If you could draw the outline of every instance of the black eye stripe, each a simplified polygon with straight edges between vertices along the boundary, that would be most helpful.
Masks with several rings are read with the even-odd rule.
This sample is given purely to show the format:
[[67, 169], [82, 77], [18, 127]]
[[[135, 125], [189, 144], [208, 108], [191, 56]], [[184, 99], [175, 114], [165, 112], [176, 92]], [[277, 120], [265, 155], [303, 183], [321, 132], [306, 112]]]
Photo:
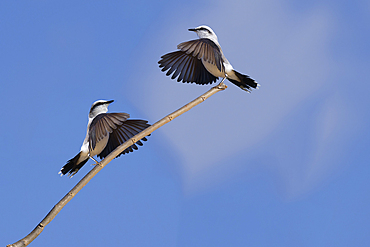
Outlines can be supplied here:
[[206, 28], [202, 27], [197, 30], [200, 30], [206, 31], [211, 34], [211, 31]]
[[112, 100], [108, 101], [104, 101], [96, 103], [91, 106], [90, 112], [94, 110], [92, 109], [94, 109], [101, 105], [109, 104], [113, 102]]

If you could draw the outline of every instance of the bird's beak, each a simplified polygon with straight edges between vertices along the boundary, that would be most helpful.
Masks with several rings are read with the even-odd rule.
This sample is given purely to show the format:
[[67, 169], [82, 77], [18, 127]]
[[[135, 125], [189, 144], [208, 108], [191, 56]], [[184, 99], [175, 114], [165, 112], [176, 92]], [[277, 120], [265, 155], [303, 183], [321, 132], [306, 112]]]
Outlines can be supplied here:
[[193, 28], [187, 30], [191, 31], [196, 32], [197, 30]]
[[114, 102], [114, 100], [110, 100], [106, 102], [109, 104], [112, 104], [110, 103]]

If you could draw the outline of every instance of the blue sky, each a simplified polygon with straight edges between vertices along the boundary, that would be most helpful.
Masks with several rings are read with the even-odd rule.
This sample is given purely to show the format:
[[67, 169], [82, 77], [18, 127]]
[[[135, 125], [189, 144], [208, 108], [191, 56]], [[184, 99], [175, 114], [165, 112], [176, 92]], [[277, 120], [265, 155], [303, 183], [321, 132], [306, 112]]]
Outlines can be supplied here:
[[159, 69], [157, 63], [161, 55], [175, 50], [178, 43], [197, 37], [186, 29], [203, 24], [210, 25], [217, 34], [225, 54], [235, 69], [256, 79], [262, 86], [249, 94], [227, 82], [228, 89], [215, 95], [200, 105], [155, 132], [140, 150], [112, 161], [63, 209], [34, 242], [32, 246], [330, 246], [367, 246], [370, 240], [368, 232], [370, 226], [369, 143], [369, 124], [370, 8], [369, 1], [226, 1], [162, 1], [1, 1], [0, 6], [0, 29], [1, 133], [0, 151], [2, 155], [0, 223], [0, 246], [12, 243], [27, 235], [63, 196], [91, 169], [90, 162], [71, 179], [57, 176], [60, 168], [78, 152], [86, 133], [87, 115], [92, 103], [99, 99], [114, 99], [109, 112], [127, 112], [134, 118], [146, 119], [153, 123], [208, 90], [209, 86], [181, 84], [165, 76]]

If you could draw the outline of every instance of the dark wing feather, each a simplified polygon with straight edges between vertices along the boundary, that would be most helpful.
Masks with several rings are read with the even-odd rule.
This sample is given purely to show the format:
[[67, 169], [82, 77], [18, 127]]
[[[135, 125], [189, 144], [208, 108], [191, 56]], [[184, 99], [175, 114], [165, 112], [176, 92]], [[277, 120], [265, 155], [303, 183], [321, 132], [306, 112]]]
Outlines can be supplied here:
[[113, 132], [117, 127], [121, 125], [129, 118], [129, 114], [125, 113], [104, 113], [100, 114], [95, 117], [90, 125], [89, 132], [89, 145], [90, 151], [94, 149], [95, 149], [96, 143], [103, 139], [108, 134]]
[[[110, 153], [120, 145], [150, 126], [147, 121], [143, 120], [126, 120], [119, 125], [114, 129], [112, 129], [108, 142], [104, 150], [99, 154], [97, 156], [102, 159], [106, 157]], [[142, 147], [143, 143], [140, 141], [147, 141], [147, 138], [144, 138], [138, 141], [134, 144], [127, 148], [121, 153], [117, 157], [121, 156], [120, 155], [128, 153], [138, 149], [137, 144]], [[113, 112], [109, 114], [114, 114]]]
[[178, 76], [177, 80], [178, 82], [191, 83], [201, 84], [201, 85], [213, 83], [218, 79], [209, 72], [207, 70], [199, 59], [185, 52], [181, 51], [176, 51], [163, 55], [158, 63], [163, 72], [167, 71], [166, 75], [168, 76], [172, 74], [171, 78], [174, 79]]
[[193, 40], [185, 42], [179, 44], [177, 48], [184, 52], [193, 56], [201, 60], [202, 59], [212, 64], [216, 65], [219, 71], [223, 72], [224, 68], [222, 56], [220, 48], [211, 40], [206, 38], [200, 38], [202, 39]]

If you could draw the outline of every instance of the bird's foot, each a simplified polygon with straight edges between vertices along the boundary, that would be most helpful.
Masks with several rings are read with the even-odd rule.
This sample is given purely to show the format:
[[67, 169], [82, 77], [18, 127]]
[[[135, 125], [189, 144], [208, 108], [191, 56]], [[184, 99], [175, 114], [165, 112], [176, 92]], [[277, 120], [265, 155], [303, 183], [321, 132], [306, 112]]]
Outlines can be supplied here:
[[223, 90], [227, 88], [227, 86], [223, 83], [226, 78], [227, 78], [227, 74], [225, 74], [225, 76], [220, 83], [216, 86], [218, 89], [222, 89]]

